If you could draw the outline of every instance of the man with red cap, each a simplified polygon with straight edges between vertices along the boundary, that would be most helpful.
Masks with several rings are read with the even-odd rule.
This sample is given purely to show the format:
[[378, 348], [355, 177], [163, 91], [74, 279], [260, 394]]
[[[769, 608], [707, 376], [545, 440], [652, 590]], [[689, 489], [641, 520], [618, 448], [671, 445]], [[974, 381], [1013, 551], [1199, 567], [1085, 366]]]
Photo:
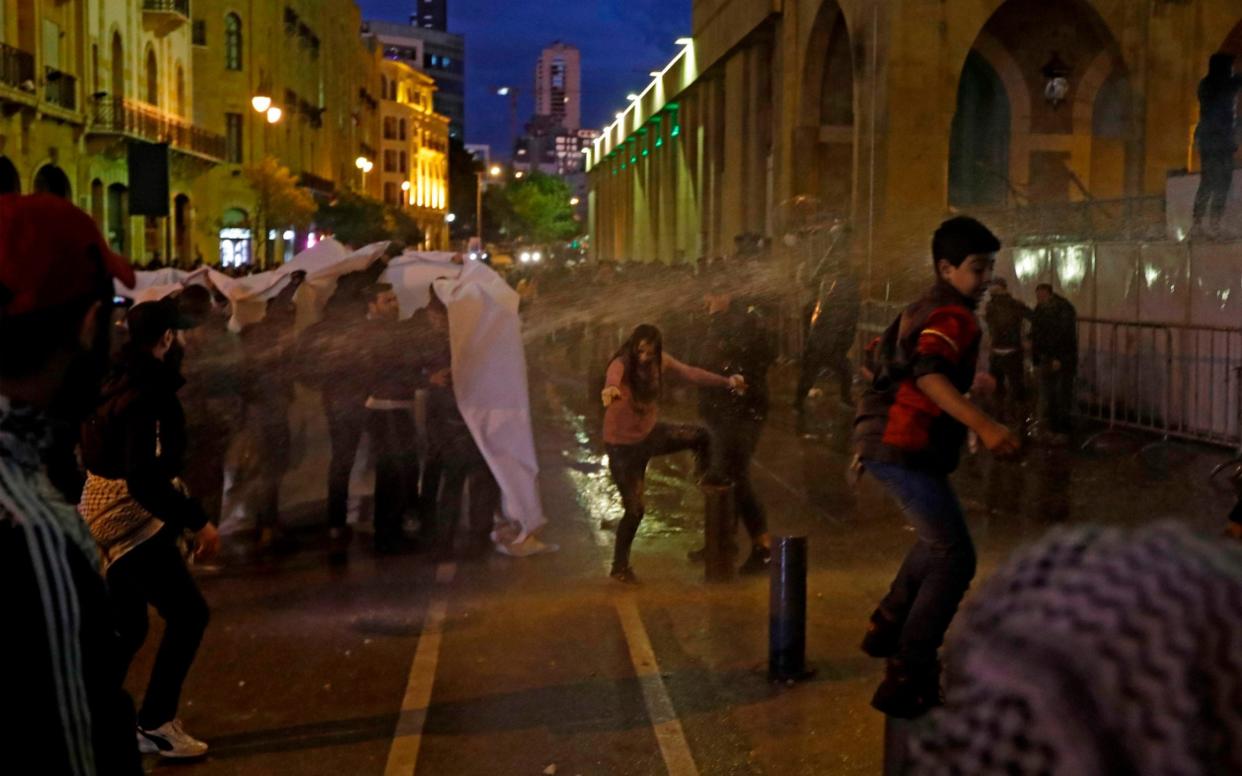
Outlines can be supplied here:
[[110, 250], [90, 217], [69, 202], [48, 194], [0, 195], [0, 584], [5, 594], [5, 637], [0, 640], [0, 680], [7, 698], [20, 699], [21, 714], [9, 714], [0, 730], [0, 748], [38, 753], [41, 774], [141, 774], [135, 738], [133, 706], [123, 691], [119, 646], [102, 580], [95, 544], [77, 512], [53, 489], [46, 472], [54, 421], [75, 425], [91, 408], [108, 360], [113, 279], [132, 287], [135, 278], [127, 261]]

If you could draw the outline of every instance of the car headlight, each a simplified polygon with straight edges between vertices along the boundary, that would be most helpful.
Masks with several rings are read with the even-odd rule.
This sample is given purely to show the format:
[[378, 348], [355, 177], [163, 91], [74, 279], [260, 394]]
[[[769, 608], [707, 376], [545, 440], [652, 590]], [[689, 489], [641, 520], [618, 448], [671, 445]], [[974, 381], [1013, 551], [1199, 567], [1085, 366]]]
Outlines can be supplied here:
[[532, 254], [532, 261], [537, 262], [541, 261], [542, 256], [540, 252], [537, 251]]
[[479, 257], [477, 252], [471, 252], [469, 255], [469, 259], [474, 260], [478, 260]]
[[523, 263], [529, 263], [531, 260], [531, 254], [528, 252], [522, 252], [520, 255], [520, 261]]

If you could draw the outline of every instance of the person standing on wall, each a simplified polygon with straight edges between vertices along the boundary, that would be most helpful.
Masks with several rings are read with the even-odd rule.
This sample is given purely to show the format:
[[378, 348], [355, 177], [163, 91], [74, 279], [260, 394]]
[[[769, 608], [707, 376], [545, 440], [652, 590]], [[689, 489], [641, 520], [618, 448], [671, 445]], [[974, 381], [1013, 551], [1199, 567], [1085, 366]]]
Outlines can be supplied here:
[[1198, 92], [1200, 118], [1195, 133], [1201, 161], [1201, 178], [1194, 204], [1193, 217], [1193, 233], [1203, 233], [1203, 218], [1210, 217], [1210, 235], [1218, 236], [1232, 182], [1235, 155], [1238, 149], [1237, 128], [1237, 97], [1242, 88], [1242, 77], [1235, 73], [1234, 66], [1235, 58], [1232, 54], [1218, 53], [1210, 57], [1208, 75], [1199, 83]]

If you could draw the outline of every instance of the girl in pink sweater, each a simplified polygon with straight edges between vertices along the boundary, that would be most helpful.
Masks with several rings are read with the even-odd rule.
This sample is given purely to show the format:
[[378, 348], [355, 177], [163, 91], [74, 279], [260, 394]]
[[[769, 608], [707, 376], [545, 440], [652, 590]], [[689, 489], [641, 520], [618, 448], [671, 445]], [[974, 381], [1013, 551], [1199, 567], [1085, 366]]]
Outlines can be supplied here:
[[621, 582], [632, 584], [638, 582], [629, 562], [630, 548], [644, 513], [645, 468], [652, 457], [689, 449], [693, 451], [700, 471], [707, 465], [708, 431], [699, 425], [658, 422], [658, 405], [665, 375], [669, 375], [700, 387], [722, 387], [741, 392], [746, 388], [740, 374], [727, 377], [686, 365], [662, 351], [662, 335], [656, 327], [645, 324], [637, 327], [608, 365], [605, 385], [601, 397], [606, 410], [604, 420], [604, 439], [611, 474], [621, 495], [624, 515], [618, 526], [611, 577]]

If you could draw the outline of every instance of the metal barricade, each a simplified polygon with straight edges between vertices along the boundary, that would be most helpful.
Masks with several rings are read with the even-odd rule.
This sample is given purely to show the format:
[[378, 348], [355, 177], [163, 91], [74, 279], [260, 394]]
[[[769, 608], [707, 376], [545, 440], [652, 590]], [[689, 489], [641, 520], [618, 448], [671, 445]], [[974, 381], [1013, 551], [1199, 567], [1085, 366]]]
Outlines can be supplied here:
[[1239, 392], [1239, 371], [1242, 367], [1242, 328], [1220, 327], [1091, 318], [1078, 319], [1080, 360], [1076, 384], [1076, 409], [1078, 416], [1107, 424], [1108, 429], [1129, 429], [1158, 434], [1167, 439], [1175, 438], [1236, 447], [1242, 442], [1239, 414], [1242, 409], [1242, 396]]

